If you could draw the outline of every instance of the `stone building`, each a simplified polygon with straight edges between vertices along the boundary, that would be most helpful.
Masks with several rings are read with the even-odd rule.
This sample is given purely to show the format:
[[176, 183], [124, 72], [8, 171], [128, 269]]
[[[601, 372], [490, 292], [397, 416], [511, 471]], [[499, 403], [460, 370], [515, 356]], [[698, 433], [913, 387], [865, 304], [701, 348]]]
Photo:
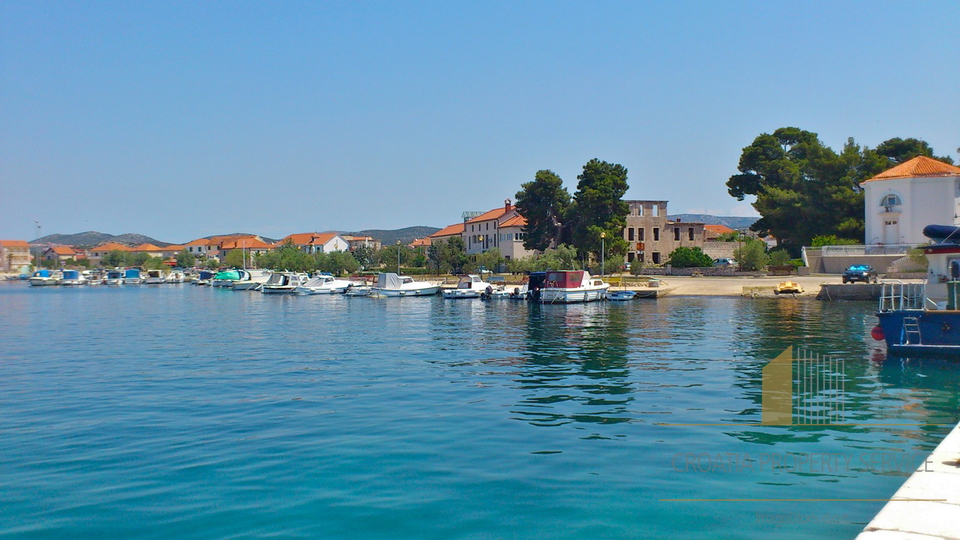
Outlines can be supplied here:
[[667, 216], [667, 201], [652, 201], [634, 200], [625, 202], [630, 206], [623, 234], [629, 245], [629, 250], [626, 255], [626, 262], [639, 261], [650, 264], [664, 264], [672, 252], [679, 247], [699, 247], [703, 250], [705, 239], [704, 223], [686, 222], [669, 220]]

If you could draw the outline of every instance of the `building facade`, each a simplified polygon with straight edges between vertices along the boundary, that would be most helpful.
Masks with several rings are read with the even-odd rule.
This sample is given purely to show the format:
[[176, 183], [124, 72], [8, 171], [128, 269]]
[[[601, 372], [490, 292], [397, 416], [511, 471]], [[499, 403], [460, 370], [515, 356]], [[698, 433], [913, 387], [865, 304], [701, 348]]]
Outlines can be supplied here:
[[931, 224], [950, 225], [960, 225], [960, 168], [921, 155], [896, 166], [862, 183], [864, 190], [865, 214], [865, 245], [921, 244], [929, 240], [921, 234], [924, 227]]
[[462, 234], [467, 254], [478, 254], [494, 248], [499, 249], [504, 258], [508, 260], [534, 255], [536, 252], [523, 247], [522, 229], [526, 222], [508, 199], [503, 206], [489, 211], [466, 221]]
[[22, 240], [0, 240], [0, 270], [7, 272], [13, 271], [18, 272], [32, 265], [32, 260], [29, 243]]
[[672, 252], [679, 247], [698, 247], [703, 249], [705, 240], [705, 229], [703, 223], [672, 221], [667, 218], [667, 201], [655, 201], [634, 200], [626, 202], [629, 208], [623, 235], [629, 246], [629, 250], [626, 254], [625, 261], [629, 263], [636, 261], [653, 264], [664, 264]]

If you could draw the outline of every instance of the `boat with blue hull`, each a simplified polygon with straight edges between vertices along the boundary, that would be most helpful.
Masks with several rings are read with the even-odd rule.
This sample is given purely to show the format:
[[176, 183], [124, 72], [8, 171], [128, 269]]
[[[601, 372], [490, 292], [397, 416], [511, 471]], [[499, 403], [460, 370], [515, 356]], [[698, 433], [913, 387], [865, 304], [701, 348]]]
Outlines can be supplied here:
[[890, 352], [901, 355], [942, 355], [960, 358], [960, 227], [932, 225], [924, 229], [924, 235], [938, 243], [923, 247], [928, 264], [926, 283], [906, 283], [899, 281], [885, 281], [882, 286], [878, 315], [879, 325], [873, 331], [873, 337], [885, 341]]

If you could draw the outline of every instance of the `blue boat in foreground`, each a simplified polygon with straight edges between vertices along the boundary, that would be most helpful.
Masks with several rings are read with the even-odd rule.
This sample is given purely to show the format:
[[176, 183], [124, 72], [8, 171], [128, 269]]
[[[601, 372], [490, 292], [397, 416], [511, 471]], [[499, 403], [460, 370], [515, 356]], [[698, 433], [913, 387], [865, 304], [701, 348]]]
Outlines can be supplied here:
[[874, 338], [885, 340], [889, 352], [905, 355], [930, 354], [960, 358], [960, 227], [931, 225], [925, 228], [923, 234], [938, 242], [924, 247], [924, 253], [928, 261], [927, 279], [926, 283], [883, 282], [878, 314], [879, 324], [873, 331]]

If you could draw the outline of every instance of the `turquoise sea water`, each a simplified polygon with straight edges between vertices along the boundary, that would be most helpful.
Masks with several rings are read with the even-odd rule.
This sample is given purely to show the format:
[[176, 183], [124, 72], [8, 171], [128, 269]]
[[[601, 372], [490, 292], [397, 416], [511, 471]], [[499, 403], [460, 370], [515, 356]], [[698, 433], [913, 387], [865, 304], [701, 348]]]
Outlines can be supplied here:
[[[887, 358], [870, 336], [873, 304], [697, 298], [565, 306], [427, 298], [391, 299], [268, 296], [188, 286], [64, 289], [0, 286], [0, 538], [757, 538], [854, 537], [882, 506], [882, 502], [774, 502], [769, 499], [887, 499], [943, 436], [958, 419], [960, 365], [948, 361]], [[791, 344], [839, 359], [844, 423], [906, 424], [881, 426], [756, 426], [761, 418], [761, 368]], [[701, 499], [761, 499], [752, 503]]]

